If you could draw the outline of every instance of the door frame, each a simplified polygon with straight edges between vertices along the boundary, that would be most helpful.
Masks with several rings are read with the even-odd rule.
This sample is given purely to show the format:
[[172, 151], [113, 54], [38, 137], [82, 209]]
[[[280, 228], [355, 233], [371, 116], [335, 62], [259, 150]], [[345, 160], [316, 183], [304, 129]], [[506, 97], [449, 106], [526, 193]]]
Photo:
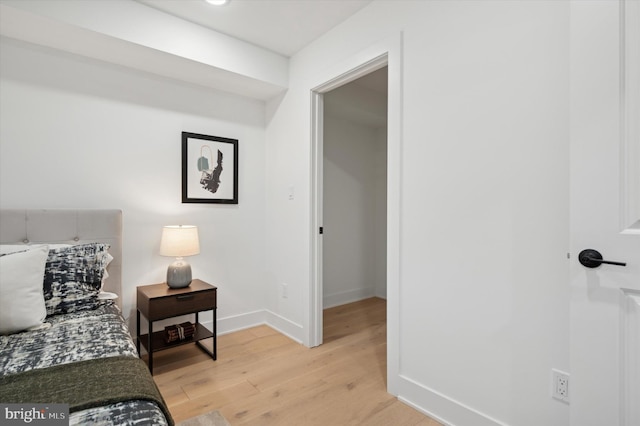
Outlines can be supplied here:
[[400, 224], [401, 198], [402, 88], [402, 32], [353, 55], [348, 59], [334, 66], [317, 79], [310, 92], [311, 106], [311, 174], [310, 243], [310, 283], [308, 296], [307, 341], [312, 348], [323, 343], [323, 324], [322, 237], [318, 232], [323, 223], [322, 205], [323, 191], [323, 94], [386, 66], [388, 67], [387, 144], [387, 325], [387, 386], [389, 393], [396, 395], [399, 369], [399, 340], [400, 324], [399, 311], [400, 265]]

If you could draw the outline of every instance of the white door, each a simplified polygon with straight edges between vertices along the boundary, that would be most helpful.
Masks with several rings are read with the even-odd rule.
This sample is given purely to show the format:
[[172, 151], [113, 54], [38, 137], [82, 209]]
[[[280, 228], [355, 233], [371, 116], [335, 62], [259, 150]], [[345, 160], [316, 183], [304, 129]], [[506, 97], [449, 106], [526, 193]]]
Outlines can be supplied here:
[[[640, 425], [640, 131], [640, 31], [640, 2], [636, 0], [572, 1], [571, 7], [571, 228], [570, 381], [569, 389], [571, 421], [572, 426]], [[596, 249], [605, 260], [626, 262], [626, 266], [604, 264], [593, 269], [579, 264], [578, 255], [583, 249]]]

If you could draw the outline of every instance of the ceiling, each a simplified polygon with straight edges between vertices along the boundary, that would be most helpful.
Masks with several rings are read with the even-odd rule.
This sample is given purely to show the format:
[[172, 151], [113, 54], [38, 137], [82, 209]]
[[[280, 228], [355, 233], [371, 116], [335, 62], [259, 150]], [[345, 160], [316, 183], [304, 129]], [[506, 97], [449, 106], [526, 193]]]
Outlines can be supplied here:
[[141, 3], [172, 15], [289, 57], [346, 19], [371, 2], [373, 0], [231, 0], [226, 6], [213, 6], [202, 0], [135, 0]]

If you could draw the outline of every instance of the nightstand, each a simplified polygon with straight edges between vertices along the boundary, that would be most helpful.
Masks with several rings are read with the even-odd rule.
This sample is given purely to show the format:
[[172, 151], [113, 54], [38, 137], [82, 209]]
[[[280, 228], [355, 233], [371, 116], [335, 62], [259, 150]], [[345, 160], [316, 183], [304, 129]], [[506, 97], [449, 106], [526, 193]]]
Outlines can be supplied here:
[[[148, 364], [149, 370], [153, 375], [153, 353], [159, 351], [189, 343], [195, 343], [211, 356], [213, 360], [217, 360], [217, 321], [216, 317], [217, 301], [217, 287], [213, 286], [198, 279], [194, 279], [188, 287], [176, 289], [170, 288], [164, 283], [141, 286], [137, 287], [137, 349], [140, 356], [140, 344], [148, 351]], [[153, 322], [187, 314], [195, 314], [195, 333], [192, 339], [166, 343], [164, 330], [153, 332]], [[199, 323], [198, 313], [209, 310], [213, 311], [213, 333]], [[140, 335], [140, 329], [141, 313], [147, 319], [149, 332], [144, 335]], [[213, 351], [211, 351], [199, 341], [213, 337]]]

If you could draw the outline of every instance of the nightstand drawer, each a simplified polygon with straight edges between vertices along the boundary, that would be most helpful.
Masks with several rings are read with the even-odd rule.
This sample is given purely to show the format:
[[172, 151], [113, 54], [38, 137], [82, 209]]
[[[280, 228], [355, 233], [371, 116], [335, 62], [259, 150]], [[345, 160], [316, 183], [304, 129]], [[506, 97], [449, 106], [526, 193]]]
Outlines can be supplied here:
[[153, 320], [161, 319], [202, 311], [211, 310], [216, 307], [216, 290], [202, 291], [196, 293], [187, 293], [167, 296], [151, 300], [149, 304], [149, 315], [148, 319]]

